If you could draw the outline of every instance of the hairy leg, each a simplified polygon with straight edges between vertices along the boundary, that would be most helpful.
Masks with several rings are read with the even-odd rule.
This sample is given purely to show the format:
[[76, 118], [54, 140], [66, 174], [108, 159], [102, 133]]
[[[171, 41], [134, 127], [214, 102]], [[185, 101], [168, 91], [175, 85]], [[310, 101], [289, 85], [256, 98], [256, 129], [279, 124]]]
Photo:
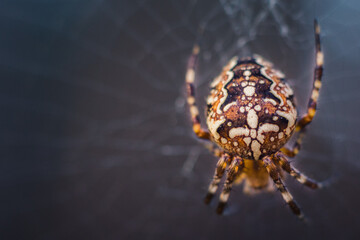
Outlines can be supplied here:
[[208, 188], [208, 192], [204, 200], [205, 203], [208, 204], [210, 203], [212, 199], [218, 188], [218, 186], [228, 165], [231, 161], [231, 157], [227, 154], [223, 154], [220, 158], [217, 164], [213, 178]]
[[296, 215], [301, 219], [305, 218], [302, 212], [290, 193], [287, 189], [282, 180], [279, 171], [276, 166], [273, 162], [271, 158], [272, 157], [266, 157], [262, 160], [264, 163], [265, 167], [273, 181], [274, 181], [275, 185], [282, 195], [283, 198], [290, 208], [295, 215]]
[[316, 64], [314, 72], [313, 86], [311, 96], [308, 103], [308, 109], [306, 114], [300, 119], [295, 128], [295, 132], [299, 132], [296, 142], [292, 149], [283, 148], [280, 150], [290, 157], [294, 157], [299, 152], [301, 145], [305, 132], [305, 128], [308, 124], [312, 122], [314, 116], [315, 116], [320, 89], [322, 84], [321, 79], [322, 81], [323, 67], [323, 61], [324, 57], [321, 50], [320, 35], [320, 27], [315, 19], [314, 23], [315, 41], [315, 46]]
[[284, 154], [280, 152], [277, 152], [274, 156], [274, 161], [278, 162], [281, 167], [288, 173], [298, 181], [304, 185], [313, 189], [317, 189], [322, 187], [321, 183], [319, 183], [312, 179], [308, 177], [303, 174], [298, 170], [296, 168], [292, 167], [288, 160]]
[[217, 211], [218, 214], [222, 214], [227, 202], [228, 201], [231, 189], [234, 182], [241, 173], [244, 166], [244, 162], [242, 158], [235, 156], [232, 161], [227, 173], [227, 177], [221, 193], [219, 199], [220, 200], [216, 211]]
[[201, 125], [198, 108], [196, 104], [195, 93], [194, 80], [195, 82], [195, 70], [200, 49], [198, 45], [195, 45], [193, 48], [192, 54], [189, 59], [185, 81], [186, 81], [187, 97], [187, 102], [189, 106], [192, 122], [193, 126], [193, 130], [197, 136], [198, 137], [202, 139], [205, 139], [210, 140], [210, 136], [208, 131], [202, 128]]

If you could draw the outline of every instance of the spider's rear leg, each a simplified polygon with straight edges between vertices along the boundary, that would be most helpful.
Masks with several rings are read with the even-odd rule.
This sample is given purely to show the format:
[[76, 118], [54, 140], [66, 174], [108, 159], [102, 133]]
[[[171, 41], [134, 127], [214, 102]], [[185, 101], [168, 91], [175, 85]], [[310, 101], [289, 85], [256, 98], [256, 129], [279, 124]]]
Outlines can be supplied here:
[[299, 182], [306, 186], [311, 188], [313, 189], [317, 189], [322, 187], [322, 184], [317, 182], [314, 180], [308, 177], [303, 174], [298, 170], [296, 168], [292, 167], [285, 155], [281, 152], [277, 152], [274, 156], [274, 161], [278, 162], [279, 164], [282, 168]]
[[204, 200], [205, 203], [208, 204], [210, 203], [212, 199], [218, 188], [218, 186], [225, 171], [227, 166], [231, 161], [231, 157], [227, 154], [223, 154], [220, 158], [217, 164], [213, 178], [213, 179], [208, 188], [208, 191], [206, 196]]
[[233, 158], [231, 165], [230, 165], [227, 173], [227, 177], [223, 188], [221, 193], [219, 199], [220, 200], [218, 205], [216, 211], [218, 214], [222, 214], [228, 200], [232, 186], [234, 182], [239, 176], [242, 172], [242, 170], [244, 167], [244, 163], [243, 159], [237, 156]]
[[276, 187], [281, 193], [283, 198], [290, 208], [295, 215], [297, 215], [300, 219], [304, 219], [304, 216], [302, 212], [290, 193], [287, 189], [283, 182], [281, 178], [281, 175], [279, 171], [274, 163], [270, 157], [266, 157], [261, 161], [263, 161], [267, 171], [274, 182]]
[[314, 116], [315, 116], [319, 94], [320, 89], [322, 84], [321, 79], [322, 81], [323, 67], [323, 61], [324, 57], [321, 50], [320, 35], [320, 27], [315, 19], [314, 24], [315, 40], [316, 60], [316, 64], [314, 72], [313, 86], [311, 96], [308, 103], [308, 108], [307, 112], [299, 121], [296, 126], [295, 131], [299, 133], [295, 144], [291, 150], [286, 148], [283, 148], [280, 150], [290, 157], [294, 157], [299, 151], [301, 146], [302, 139], [305, 133], [305, 128], [308, 124], [312, 122]]
[[187, 97], [187, 102], [189, 106], [191, 117], [192, 118], [193, 130], [197, 136], [198, 137], [202, 139], [210, 140], [210, 136], [208, 131], [202, 128], [201, 126], [198, 107], [197, 107], [196, 103], [195, 94], [195, 89], [194, 85], [195, 79], [195, 70], [197, 62], [198, 56], [200, 49], [199, 47], [196, 43], [193, 49], [192, 54], [188, 60], [188, 64], [185, 81], [186, 81]]

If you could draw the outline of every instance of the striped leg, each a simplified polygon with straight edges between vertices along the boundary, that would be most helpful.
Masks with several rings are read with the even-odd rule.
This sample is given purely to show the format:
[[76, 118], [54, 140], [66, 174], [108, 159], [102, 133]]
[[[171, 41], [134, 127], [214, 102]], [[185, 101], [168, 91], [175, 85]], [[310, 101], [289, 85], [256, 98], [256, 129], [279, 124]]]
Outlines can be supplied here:
[[308, 104], [308, 111], [306, 115], [302, 117], [302, 118], [298, 123], [296, 127], [296, 131], [299, 131], [311, 122], [315, 114], [316, 110], [317, 101], [319, 96], [319, 91], [321, 87], [321, 81], [323, 69], [323, 54], [321, 50], [320, 39], [320, 28], [316, 20], [314, 22], [315, 37], [316, 53], [316, 67], [314, 73], [314, 79], [312, 92], [311, 97]]
[[222, 214], [228, 200], [232, 186], [233, 183], [241, 173], [244, 166], [244, 162], [242, 158], [241, 158], [237, 156], [235, 157], [234, 157], [230, 166], [229, 167], [226, 180], [223, 188], [219, 198], [220, 200], [216, 211], [218, 214]]
[[317, 189], [322, 187], [321, 183], [316, 182], [316, 181], [311, 179], [300, 172], [300, 171], [293, 167], [291, 165], [288, 161], [288, 160], [284, 154], [280, 152], [277, 152], [275, 155], [274, 161], [278, 162], [283, 169], [298, 181], [304, 185], [309, 187], [313, 189]]
[[324, 57], [321, 50], [320, 37], [320, 27], [315, 19], [314, 24], [315, 37], [316, 59], [316, 66], [314, 72], [314, 78], [312, 91], [311, 96], [309, 100], [307, 113], [303, 116], [297, 124], [295, 130], [296, 132], [300, 132], [297, 140], [292, 150], [285, 148], [281, 149], [288, 157], [293, 157], [299, 152], [302, 140], [305, 133], [305, 128], [312, 120], [315, 115], [319, 93], [322, 84], [321, 82], [323, 70], [323, 61]]
[[198, 56], [200, 49], [198, 45], [195, 45], [193, 49], [192, 54], [188, 60], [188, 64], [186, 76], [187, 100], [190, 109], [191, 119], [192, 117], [193, 130], [198, 137], [202, 139], [206, 139], [209, 140], [210, 136], [208, 131], [201, 128], [199, 113], [198, 106], [197, 108], [195, 97], [195, 90], [194, 86], [195, 76], [195, 69], [197, 61]]
[[301, 219], [305, 218], [301, 211], [297, 204], [294, 200], [292, 196], [288, 191], [282, 180], [279, 172], [276, 166], [272, 161], [270, 157], [266, 157], [262, 160], [270, 176], [273, 180], [277, 188], [281, 193], [283, 198], [290, 208], [294, 214], [298, 216]]
[[228, 164], [230, 163], [231, 159], [229, 155], [227, 154], [223, 154], [219, 160], [216, 167], [212, 182], [210, 184], [208, 190], [208, 192], [204, 200], [205, 203], [208, 204], [210, 203], [212, 199], [218, 188], [218, 186], [225, 171]]

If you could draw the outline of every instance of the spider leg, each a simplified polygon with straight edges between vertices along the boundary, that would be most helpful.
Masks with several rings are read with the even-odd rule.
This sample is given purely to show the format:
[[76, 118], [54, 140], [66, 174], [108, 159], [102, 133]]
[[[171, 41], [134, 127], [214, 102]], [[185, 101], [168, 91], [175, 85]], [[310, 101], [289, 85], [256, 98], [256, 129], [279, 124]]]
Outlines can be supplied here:
[[235, 156], [232, 161], [231, 165], [230, 165], [227, 173], [227, 177], [221, 193], [219, 197], [220, 201], [217, 207], [216, 211], [218, 214], [222, 214], [228, 200], [233, 183], [241, 173], [244, 166], [244, 161], [241, 157]]
[[205, 197], [204, 202], [208, 205], [211, 201], [218, 188], [218, 186], [225, 171], [227, 166], [231, 161], [231, 157], [227, 154], [223, 154], [220, 158], [217, 164], [213, 178], [208, 188], [208, 191], [206, 196]]
[[299, 182], [306, 186], [311, 188], [313, 189], [317, 189], [322, 187], [322, 184], [317, 182], [314, 180], [301, 173], [300, 171], [293, 167], [291, 165], [286, 157], [283, 153], [279, 152], [276, 152], [274, 156], [274, 161], [278, 162], [282, 168], [284, 170], [297, 180]]
[[277, 188], [281, 193], [283, 198], [290, 208], [295, 215], [297, 215], [300, 219], [304, 219], [304, 216], [302, 212], [290, 193], [287, 189], [282, 180], [281, 177], [280, 173], [276, 166], [273, 162], [271, 158], [272, 157], [266, 157], [262, 160], [265, 166], [267, 171], [274, 182]]
[[195, 97], [195, 89], [194, 85], [195, 77], [195, 69], [197, 62], [198, 56], [200, 49], [199, 47], [196, 43], [193, 48], [192, 54], [189, 59], [187, 69], [185, 81], [186, 81], [187, 97], [187, 102], [189, 106], [191, 117], [192, 118], [193, 130], [197, 136], [199, 138], [203, 139], [210, 140], [210, 136], [208, 131], [202, 128], [201, 126], [198, 107], [197, 108]]
[[317, 101], [319, 96], [319, 91], [321, 87], [321, 81], [323, 69], [323, 54], [321, 50], [320, 37], [320, 28], [316, 20], [314, 22], [315, 37], [316, 53], [316, 65], [314, 73], [314, 79], [312, 92], [311, 97], [308, 104], [308, 111], [306, 115], [301, 118], [296, 127], [296, 131], [299, 131], [311, 122], [315, 114], [316, 110]]
[[296, 142], [292, 150], [285, 148], [283, 148], [280, 150], [290, 157], [293, 157], [299, 152], [302, 140], [305, 133], [305, 128], [312, 120], [315, 115], [319, 93], [322, 83], [321, 83], [323, 71], [323, 60], [324, 58], [322, 50], [321, 52], [320, 33], [320, 27], [315, 18], [314, 23], [315, 40], [316, 56], [316, 66], [314, 72], [314, 78], [312, 91], [311, 96], [308, 103], [308, 109], [306, 114], [300, 119], [295, 128], [295, 132], [299, 132]]

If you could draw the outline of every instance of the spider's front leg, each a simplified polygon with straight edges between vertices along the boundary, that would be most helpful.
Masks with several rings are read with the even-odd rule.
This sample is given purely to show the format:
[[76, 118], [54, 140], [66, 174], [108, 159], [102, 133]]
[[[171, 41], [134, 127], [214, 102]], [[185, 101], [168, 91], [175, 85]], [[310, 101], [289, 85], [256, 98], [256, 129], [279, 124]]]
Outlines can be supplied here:
[[280, 150], [290, 157], [294, 157], [299, 151], [301, 146], [302, 140], [305, 134], [305, 128], [312, 120], [315, 115], [317, 106], [318, 96], [319, 98], [319, 93], [322, 83], [321, 83], [323, 71], [323, 61], [324, 57], [321, 50], [320, 33], [320, 27], [315, 19], [314, 24], [315, 39], [316, 59], [316, 66], [314, 71], [314, 75], [313, 86], [311, 96], [308, 103], [308, 110], [306, 114], [300, 119], [295, 128], [295, 132], [299, 132], [295, 144], [291, 150], [286, 148], [283, 148]]
[[215, 172], [213, 178], [213, 179], [208, 188], [208, 192], [204, 200], [205, 203], [208, 204], [210, 203], [212, 199], [218, 188], [218, 186], [228, 165], [231, 161], [232, 158], [227, 154], [225, 152], [220, 158], [216, 166]]
[[219, 199], [220, 200], [218, 205], [216, 211], [218, 214], [222, 214], [225, 207], [229, 198], [230, 192], [232, 188], [232, 186], [234, 182], [239, 176], [241, 174], [244, 167], [244, 161], [241, 157], [237, 156], [235, 156], [232, 161], [231, 165], [230, 165], [227, 173], [227, 177], [225, 182], [221, 193]]
[[187, 102], [189, 106], [191, 117], [192, 118], [193, 130], [197, 136], [198, 137], [202, 139], [210, 140], [210, 136], [208, 131], [202, 128], [201, 126], [198, 108], [196, 104], [195, 93], [194, 80], [195, 82], [195, 70], [200, 49], [198, 45], [194, 45], [192, 53], [188, 61], [188, 65], [186, 75], [186, 79], [187, 98]]
[[295, 215], [297, 215], [300, 219], [304, 219], [304, 214], [303, 216], [302, 212], [290, 193], [287, 189], [283, 182], [281, 178], [281, 175], [279, 171], [273, 161], [271, 157], [264, 157], [266, 158], [262, 159], [267, 171], [274, 182], [277, 188], [281, 193], [283, 198], [290, 208]]

